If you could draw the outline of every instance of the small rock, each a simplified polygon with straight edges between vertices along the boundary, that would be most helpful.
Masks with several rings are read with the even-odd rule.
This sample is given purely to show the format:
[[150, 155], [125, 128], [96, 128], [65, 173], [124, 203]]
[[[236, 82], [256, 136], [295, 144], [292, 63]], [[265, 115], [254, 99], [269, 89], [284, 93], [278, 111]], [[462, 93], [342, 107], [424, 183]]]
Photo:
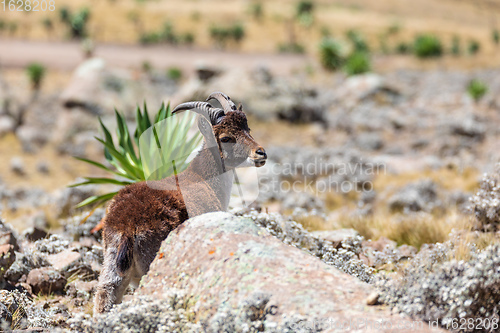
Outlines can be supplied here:
[[363, 247], [369, 247], [377, 251], [383, 252], [386, 248], [392, 249], [395, 249], [397, 244], [396, 242], [387, 238], [382, 236], [376, 241], [371, 240], [365, 241], [362, 243]]
[[82, 257], [80, 253], [69, 250], [63, 250], [61, 253], [53, 254], [46, 257], [48, 261], [56, 270], [60, 272], [64, 272], [69, 270], [76, 265], [78, 265]]
[[13, 157], [10, 162], [10, 167], [11, 171], [20, 176], [25, 174], [25, 166], [23, 160], [19, 157]]
[[15, 122], [11, 117], [7, 116], [0, 116], [0, 137], [10, 132], [13, 132], [15, 128]]
[[416, 255], [418, 251], [415, 247], [404, 244], [397, 248], [397, 252], [399, 256], [399, 259], [407, 259], [412, 258]]
[[41, 211], [38, 211], [33, 214], [26, 217], [26, 225], [29, 227], [36, 228], [44, 230], [46, 230], [50, 227], [47, 215], [44, 211], [40, 210]]
[[203, 82], [207, 82], [214, 77], [220, 75], [222, 71], [218, 68], [201, 65], [196, 69], [196, 73], [199, 80]]
[[19, 251], [19, 246], [17, 242], [17, 240], [13, 234], [9, 229], [4, 226], [2, 227], [4, 228], [0, 227], [0, 245], [2, 245], [9, 244], [13, 246], [15, 251]]
[[354, 238], [358, 236], [359, 236], [359, 234], [356, 230], [348, 228], [344, 228], [346, 229], [331, 230], [325, 231], [312, 231], [311, 233], [312, 235], [325, 240], [330, 241], [336, 246], [340, 246], [341, 242], [349, 238]]
[[46, 238], [49, 234], [44, 230], [40, 228], [36, 227], [30, 227], [24, 231], [23, 236], [26, 239], [32, 242], [34, 242], [38, 240]]
[[375, 292], [372, 292], [366, 299], [366, 304], [370, 306], [377, 305], [379, 302], [379, 294], [376, 290]]
[[27, 283], [31, 286], [34, 294], [41, 294], [48, 295], [52, 293], [57, 293], [63, 291], [67, 281], [61, 274], [51, 267], [43, 267], [36, 269], [32, 270], [28, 275], [27, 279]]
[[36, 168], [39, 173], [45, 174], [49, 174], [50, 169], [49, 168], [49, 164], [45, 161], [41, 161], [37, 163]]
[[74, 208], [77, 204], [91, 196], [96, 194], [97, 187], [92, 185], [86, 185], [88, 186], [73, 188], [66, 188], [56, 194], [55, 199], [57, 203], [55, 210], [55, 215], [59, 218], [63, 218], [71, 216], [75, 214], [78, 210]]
[[9, 244], [4, 244], [6, 245], [0, 245], [0, 277], [3, 277], [4, 274], [10, 267], [14, 262], [16, 258], [15, 252], [13, 246]]
[[76, 281], [69, 283], [67, 289], [66, 293], [68, 296], [75, 297], [83, 298], [87, 300], [91, 299], [93, 294], [96, 289], [97, 285], [97, 280], [87, 281], [76, 280]]

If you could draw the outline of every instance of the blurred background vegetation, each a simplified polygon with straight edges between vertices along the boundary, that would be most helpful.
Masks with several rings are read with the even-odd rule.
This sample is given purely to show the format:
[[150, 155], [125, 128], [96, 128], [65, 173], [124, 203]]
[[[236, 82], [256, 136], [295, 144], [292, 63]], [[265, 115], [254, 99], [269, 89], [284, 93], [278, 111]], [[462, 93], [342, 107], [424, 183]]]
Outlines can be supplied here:
[[345, 0], [282, 0], [266, 1], [258, 0], [232, 1], [212, 0], [208, 1], [114, 0], [98, 1], [58, 0], [55, 11], [35, 12], [0, 11], [0, 38], [12, 38], [36, 41], [57, 41], [90, 39], [96, 43], [116, 43], [148, 45], [161, 44], [208, 49], [223, 49], [241, 52], [279, 52], [304, 53], [321, 60], [326, 69], [331, 69], [331, 60], [325, 58], [325, 47], [331, 51], [333, 41], [338, 44], [332, 57], [343, 58], [344, 68], [347, 73], [353, 74], [365, 71], [390, 69], [396, 66], [427, 67], [432, 65], [418, 59], [443, 58], [439, 65], [466, 68], [497, 65], [495, 56], [500, 39], [497, 17], [500, 12], [500, 4], [496, 1], [479, 0], [445, 1], [422, 0], [417, 2], [390, 0], [377, 1]]

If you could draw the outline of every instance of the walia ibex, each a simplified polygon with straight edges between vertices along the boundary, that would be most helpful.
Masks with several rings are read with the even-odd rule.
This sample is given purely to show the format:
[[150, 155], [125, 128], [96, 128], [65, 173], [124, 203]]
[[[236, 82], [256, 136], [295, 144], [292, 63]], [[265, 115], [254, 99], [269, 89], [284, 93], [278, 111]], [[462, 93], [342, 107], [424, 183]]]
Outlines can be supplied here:
[[[142, 276], [146, 274], [163, 241], [170, 232], [190, 217], [208, 212], [228, 210], [234, 168], [242, 166], [264, 166], [267, 157], [265, 150], [251, 137], [246, 116], [241, 106], [237, 107], [227, 95], [218, 92], [210, 95], [206, 102], [190, 102], [181, 104], [174, 109], [173, 113], [190, 110], [200, 114], [198, 118], [198, 127], [204, 138], [202, 148], [185, 171], [162, 180], [135, 183], [122, 189], [108, 206], [106, 215], [103, 220], [104, 261], [94, 302], [94, 315], [107, 311], [116, 303], [120, 303], [127, 286], [131, 283], [137, 285]], [[215, 107], [207, 102], [217, 100], [222, 108]]]

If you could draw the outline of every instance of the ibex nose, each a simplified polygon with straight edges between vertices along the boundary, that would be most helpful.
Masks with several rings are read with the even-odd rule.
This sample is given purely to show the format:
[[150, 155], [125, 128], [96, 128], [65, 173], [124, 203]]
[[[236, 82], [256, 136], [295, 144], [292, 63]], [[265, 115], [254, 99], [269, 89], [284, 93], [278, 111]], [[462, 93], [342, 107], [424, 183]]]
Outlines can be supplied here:
[[267, 155], [265, 151], [261, 146], [260, 148], [259, 148], [255, 151], [256, 155], [257, 155], [261, 158], [267, 158]]

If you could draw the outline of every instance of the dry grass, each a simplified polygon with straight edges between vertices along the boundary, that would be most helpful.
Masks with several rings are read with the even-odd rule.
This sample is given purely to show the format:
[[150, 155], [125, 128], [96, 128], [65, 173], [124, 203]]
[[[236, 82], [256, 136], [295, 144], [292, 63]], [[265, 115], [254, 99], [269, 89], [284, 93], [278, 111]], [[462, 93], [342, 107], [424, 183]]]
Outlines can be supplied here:
[[461, 169], [452, 166], [439, 169], [427, 169], [420, 171], [407, 172], [398, 174], [386, 173], [379, 174], [374, 181], [374, 190], [377, 192], [387, 192], [388, 189], [398, 189], [410, 183], [418, 181], [422, 179], [431, 179], [441, 187], [446, 190], [460, 190], [466, 192], [475, 192], [478, 188], [478, 181], [481, 175], [476, 169], [468, 167], [469, 168]]
[[355, 229], [363, 236], [368, 239], [377, 239], [384, 237], [394, 240], [400, 245], [405, 244], [414, 246], [418, 248], [422, 245], [428, 243], [444, 242], [449, 239], [450, 233], [454, 230], [468, 230], [469, 222], [469, 217], [465, 216], [454, 211], [443, 216], [438, 217], [428, 214], [416, 214], [407, 216], [399, 215], [385, 215], [378, 214], [373, 216], [363, 217], [348, 217], [340, 219], [336, 223], [338, 227]]
[[443, 242], [449, 239], [452, 231], [461, 232], [468, 236], [464, 244], [468, 244], [474, 236], [474, 242], [479, 246], [485, 246], [491, 243], [495, 237], [490, 235], [481, 234], [481, 236], [471, 233], [471, 216], [458, 212], [456, 207], [446, 207], [431, 214], [425, 213], [407, 215], [389, 212], [387, 201], [395, 192], [405, 185], [426, 178], [434, 181], [445, 190], [459, 190], [469, 192], [474, 192], [478, 185], [479, 174], [477, 170], [470, 168], [463, 170], [458, 170], [454, 168], [445, 168], [437, 170], [429, 170], [397, 174], [384, 174], [378, 175], [374, 182], [374, 189], [379, 195], [375, 204], [374, 214], [370, 216], [352, 216], [358, 200], [358, 193], [352, 192], [347, 194], [335, 193], [328, 193], [324, 199], [328, 210], [333, 211], [329, 219], [325, 220], [316, 216], [298, 218], [297, 222], [301, 223], [307, 230], [329, 230], [341, 228], [352, 228], [356, 230], [367, 239], [377, 239], [381, 237], [386, 237], [395, 241], [400, 245], [407, 244], [419, 248], [422, 244], [429, 243]]

